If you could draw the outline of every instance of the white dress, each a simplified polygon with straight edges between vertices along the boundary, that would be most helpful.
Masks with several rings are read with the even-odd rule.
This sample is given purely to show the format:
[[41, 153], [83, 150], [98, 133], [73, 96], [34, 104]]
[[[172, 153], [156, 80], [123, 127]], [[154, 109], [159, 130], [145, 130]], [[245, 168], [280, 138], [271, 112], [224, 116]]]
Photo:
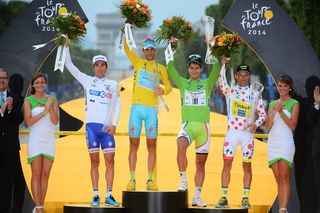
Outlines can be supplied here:
[[[53, 161], [54, 159], [55, 150], [54, 129], [55, 125], [51, 122], [49, 113], [48, 113], [44, 116], [38, 121], [29, 127], [30, 133], [29, 132], [28, 151], [28, 163], [30, 163], [38, 157], [43, 156]], [[32, 117], [36, 116], [42, 112], [44, 111], [44, 107], [41, 107], [37, 106], [31, 110], [32, 116]]]
[[[291, 169], [295, 151], [295, 147], [294, 143], [293, 134], [292, 130], [290, 129], [280, 116], [278, 112], [277, 112], [274, 117], [272, 127], [269, 133], [267, 146], [268, 152], [268, 163], [270, 167], [273, 163], [274, 163], [280, 160], [284, 160], [289, 166]], [[287, 110], [283, 110], [287, 117], [291, 118], [291, 113]]]

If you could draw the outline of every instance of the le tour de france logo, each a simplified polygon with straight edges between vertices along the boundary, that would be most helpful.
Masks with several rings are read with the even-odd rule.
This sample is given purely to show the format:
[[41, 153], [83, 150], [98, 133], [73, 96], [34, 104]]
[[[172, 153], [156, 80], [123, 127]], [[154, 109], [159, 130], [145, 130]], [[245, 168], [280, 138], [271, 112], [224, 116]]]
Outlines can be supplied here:
[[56, 2], [55, 2], [52, 0], [45, 0], [46, 4], [38, 7], [35, 14], [35, 18], [34, 20], [38, 28], [40, 28], [41, 31], [48, 32], [52, 31], [56, 31], [58, 30], [48, 24], [51, 22], [50, 21], [50, 19], [58, 15], [66, 14], [68, 11], [66, 7], [65, 8], [64, 3]]
[[251, 8], [244, 10], [242, 15], [241, 18], [241, 23], [240, 23], [243, 29], [244, 30], [249, 34], [247, 35], [258, 36], [262, 36], [267, 35], [267, 30], [269, 25], [271, 25], [273, 16], [274, 16], [273, 12], [270, 6], [266, 6], [266, 5], [261, 6], [257, 3], [252, 3]]

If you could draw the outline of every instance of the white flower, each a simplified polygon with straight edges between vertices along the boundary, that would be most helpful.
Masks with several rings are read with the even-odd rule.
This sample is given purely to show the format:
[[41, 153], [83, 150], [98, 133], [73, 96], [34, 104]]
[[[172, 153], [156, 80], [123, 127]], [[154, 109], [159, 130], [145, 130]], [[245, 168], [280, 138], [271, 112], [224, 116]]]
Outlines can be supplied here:
[[136, 8], [138, 9], [142, 6], [140, 4], [136, 4]]

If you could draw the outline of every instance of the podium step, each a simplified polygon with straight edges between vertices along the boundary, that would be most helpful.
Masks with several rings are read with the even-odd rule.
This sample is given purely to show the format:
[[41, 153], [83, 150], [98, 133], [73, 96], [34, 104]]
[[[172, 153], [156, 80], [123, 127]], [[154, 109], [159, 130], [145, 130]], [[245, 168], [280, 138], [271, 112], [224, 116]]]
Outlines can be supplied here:
[[239, 207], [228, 208], [224, 209], [218, 209], [210, 205], [204, 208], [196, 207], [188, 207], [188, 192], [166, 191], [155, 192], [143, 191], [122, 191], [122, 207], [106, 207], [102, 204], [98, 207], [93, 207], [88, 204], [65, 204], [63, 208], [63, 213], [248, 213], [248, 209], [243, 209]]
[[65, 204], [63, 208], [63, 212], [66, 213], [126, 213], [128, 212], [125, 208], [121, 207], [106, 207], [102, 205], [97, 207], [92, 207], [91, 205], [87, 204], [82, 204], [84, 205], [78, 204]]
[[234, 208], [219, 209], [209, 206], [208, 206], [204, 208], [192, 207], [190, 207], [186, 209], [185, 213], [248, 213], [248, 209]]
[[145, 191], [123, 191], [122, 196], [122, 205], [127, 209], [129, 213], [185, 213], [188, 206], [188, 192], [166, 191], [153, 192]]

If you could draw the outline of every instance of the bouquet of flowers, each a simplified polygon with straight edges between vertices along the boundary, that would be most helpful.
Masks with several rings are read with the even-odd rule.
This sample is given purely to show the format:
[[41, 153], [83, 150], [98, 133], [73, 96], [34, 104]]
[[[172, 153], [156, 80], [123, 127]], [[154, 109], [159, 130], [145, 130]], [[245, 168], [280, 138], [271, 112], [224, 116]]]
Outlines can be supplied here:
[[234, 33], [230, 34], [228, 34], [225, 32], [224, 32], [219, 35], [214, 36], [211, 40], [210, 38], [211, 48], [212, 54], [216, 56], [222, 56], [230, 57], [232, 53], [233, 54], [237, 52], [239, 47], [243, 44], [240, 37], [238, 37], [238, 35]]
[[58, 16], [51, 19], [50, 25], [59, 31], [57, 35], [57, 40], [54, 42], [59, 46], [64, 46], [65, 42], [65, 37], [64, 35], [68, 34], [68, 37], [72, 42], [77, 43], [85, 37], [87, 31], [85, 26], [85, 22], [75, 13], [77, 12], [74, 12], [70, 13], [66, 13], [61, 15], [59, 14]]
[[[162, 24], [159, 28], [156, 33], [156, 41], [160, 43], [160, 42], [165, 42], [169, 41], [172, 36], [178, 40], [187, 43], [190, 39], [193, 33], [192, 26], [190, 22], [178, 16], [174, 16], [170, 19], [165, 19]], [[171, 43], [172, 48], [175, 49], [177, 48], [177, 42], [172, 42], [174, 43]]]
[[149, 5], [144, 4], [139, 0], [123, 0], [120, 5], [120, 11], [123, 17], [127, 19], [126, 22], [136, 26], [140, 28], [146, 27], [148, 22], [151, 20], [151, 11], [148, 6]]

